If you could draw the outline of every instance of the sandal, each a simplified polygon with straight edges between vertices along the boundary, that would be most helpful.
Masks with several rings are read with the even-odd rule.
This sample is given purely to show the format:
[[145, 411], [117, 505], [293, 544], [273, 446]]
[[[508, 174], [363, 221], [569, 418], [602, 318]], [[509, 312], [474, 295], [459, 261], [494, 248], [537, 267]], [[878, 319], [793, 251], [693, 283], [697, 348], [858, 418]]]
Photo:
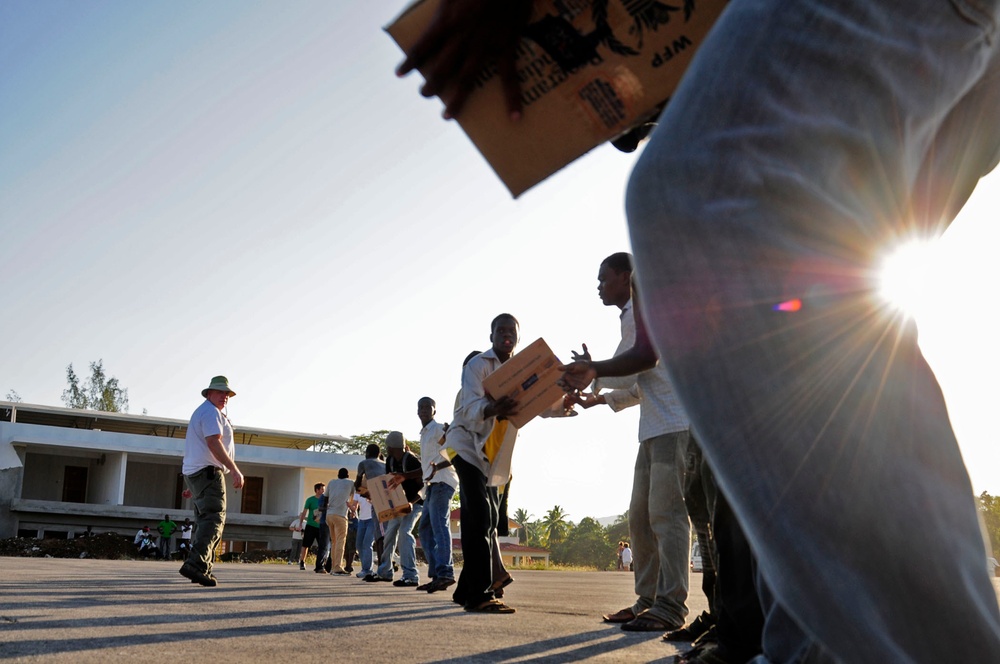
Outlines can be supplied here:
[[499, 599], [504, 597], [504, 588], [514, 582], [513, 577], [508, 574], [504, 580], [495, 582], [490, 589], [493, 593], [495, 598]]
[[622, 624], [621, 629], [626, 631], [643, 632], [663, 632], [675, 629], [679, 626], [667, 620], [650, 614], [647, 612], [643, 612], [631, 621]]
[[602, 617], [605, 622], [614, 623], [626, 623], [634, 620], [636, 616], [631, 607], [628, 607], [612, 614], [604, 614]]
[[488, 601], [476, 606], [466, 606], [465, 610], [469, 612], [497, 614], [511, 614], [517, 611], [513, 608], [508, 606], [502, 602], [495, 600], [490, 600]]

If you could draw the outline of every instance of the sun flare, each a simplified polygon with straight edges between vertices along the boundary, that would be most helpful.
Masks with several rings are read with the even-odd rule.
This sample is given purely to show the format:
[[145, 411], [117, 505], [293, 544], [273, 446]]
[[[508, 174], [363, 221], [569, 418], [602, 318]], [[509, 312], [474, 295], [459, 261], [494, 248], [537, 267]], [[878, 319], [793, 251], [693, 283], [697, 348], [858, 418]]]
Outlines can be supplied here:
[[896, 247], [883, 259], [879, 272], [879, 293], [888, 305], [909, 317], [915, 317], [922, 313], [931, 300], [933, 284], [931, 273], [935, 265], [935, 256], [936, 242], [932, 240], [910, 240]]

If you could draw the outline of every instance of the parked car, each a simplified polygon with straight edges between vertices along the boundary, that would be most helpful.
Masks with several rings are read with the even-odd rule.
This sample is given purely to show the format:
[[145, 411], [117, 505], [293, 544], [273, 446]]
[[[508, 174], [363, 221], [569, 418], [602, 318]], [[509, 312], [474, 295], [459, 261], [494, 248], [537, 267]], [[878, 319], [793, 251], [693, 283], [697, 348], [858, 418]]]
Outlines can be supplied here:
[[703, 572], [703, 564], [699, 541], [694, 541], [691, 552], [690, 559], [691, 572]]

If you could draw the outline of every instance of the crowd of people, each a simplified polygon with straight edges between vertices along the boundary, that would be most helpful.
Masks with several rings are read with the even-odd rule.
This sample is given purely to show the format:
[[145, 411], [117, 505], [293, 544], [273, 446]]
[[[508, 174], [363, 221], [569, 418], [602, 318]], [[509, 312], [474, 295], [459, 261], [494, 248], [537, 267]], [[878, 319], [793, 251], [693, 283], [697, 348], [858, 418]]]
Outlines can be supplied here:
[[[939, 386], [918, 346], [914, 323], [885, 309], [872, 278], [880, 252], [900, 238], [933, 236], [951, 224], [981, 178], [1000, 162], [1000, 39], [1000, 1], [749, 0], [727, 3], [665, 106], [628, 182], [626, 205], [638, 286], [635, 347], [603, 363], [582, 356], [565, 380], [582, 391], [594, 377], [628, 374], [662, 364], [689, 421], [688, 450], [699, 449], [702, 491], [680, 486], [686, 496], [704, 495], [719, 557], [716, 626], [721, 645], [725, 623], [756, 636], [761, 652], [744, 659], [702, 651], [700, 661], [845, 662], [1000, 661], [1000, 607], [983, 563], [987, 556], [971, 486]], [[396, 74], [420, 70], [423, 96], [441, 96], [446, 119], [459, 118], [486, 71], [498, 80], [511, 124], [536, 112], [523, 104], [516, 55], [533, 15], [531, 1], [479, 2], [443, 0]], [[636, 554], [637, 603], [608, 617], [649, 628], [683, 617], [685, 586], [659, 586], [651, 602], [639, 585], [643, 556]], [[655, 485], [642, 497], [643, 478], [658, 469], [637, 461], [633, 497], [650, 505], [650, 519], [664, 524], [678, 501], [666, 502]], [[646, 3], [627, 3], [638, 27], [657, 22]], [[680, 469], [680, 454], [664, 462]]]
[[[138, 555], [145, 558], [171, 559], [175, 557], [186, 557], [192, 535], [194, 524], [187, 517], [181, 525], [173, 521], [169, 515], [164, 515], [164, 519], [157, 524], [155, 536], [149, 526], [144, 526], [138, 530], [133, 540], [133, 545]], [[180, 536], [173, 538], [175, 532]], [[175, 548], [174, 542], [176, 538], [177, 543]]]
[[[602, 300], [622, 311], [622, 344], [613, 358], [595, 362], [583, 348], [563, 374], [571, 399], [583, 407], [640, 405], [640, 431], [630, 510], [636, 601], [603, 617], [629, 631], [662, 631], [669, 641], [711, 637], [679, 659], [694, 664], [741, 662], [835, 662], [1000, 661], [1000, 610], [983, 562], [987, 557], [970, 484], [940, 390], [919, 348], [912, 321], [886, 314], [874, 295], [871, 272], [882, 243], [907, 234], [933, 234], [950, 224], [980, 179], [1000, 162], [1000, 39], [1000, 3], [920, 0], [871, 3], [860, 0], [752, 1], [728, 3], [663, 111], [630, 179], [626, 203], [637, 277], [620, 257], [608, 257], [598, 275]], [[510, 476], [510, 451], [518, 433], [507, 419], [518, 407], [510, 398], [490, 399], [482, 380], [511, 356], [517, 343], [518, 321], [504, 313], [491, 323], [492, 348], [467, 360], [455, 413], [428, 473], [416, 467], [399, 440], [386, 441], [386, 469], [408, 493], [450, 467], [459, 479], [464, 563], [451, 598], [469, 611], [501, 614], [515, 611], [500, 599], [510, 577], [495, 545], [501, 491]], [[421, 70], [425, 96], [445, 95], [445, 118], [459, 118], [484, 69], [500, 77], [511, 123], [524, 119], [514, 54], [531, 16], [531, 1], [479, 2], [445, 0], [396, 73]], [[218, 413], [232, 392], [219, 376], [190, 425], [184, 472], [195, 499], [199, 527], [182, 574], [203, 585], [216, 585], [208, 553], [225, 519], [225, 471], [241, 486], [228, 421]], [[687, 623], [689, 523], [713, 561], [709, 611]], [[400, 546], [401, 585], [420, 587], [409, 549], [410, 528], [431, 506], [425, 504], [381, 527]], [[363, 570], [369, 581], [393, 581], [391, 555]], [[434, 549], [433, 586], [455, 582], [439, 565], [445, 554]], [[593, 380], [638, 375], [631, 385], [593, 389]], [[336, 539], [342, 528], [339, 504], [326, 526]]]

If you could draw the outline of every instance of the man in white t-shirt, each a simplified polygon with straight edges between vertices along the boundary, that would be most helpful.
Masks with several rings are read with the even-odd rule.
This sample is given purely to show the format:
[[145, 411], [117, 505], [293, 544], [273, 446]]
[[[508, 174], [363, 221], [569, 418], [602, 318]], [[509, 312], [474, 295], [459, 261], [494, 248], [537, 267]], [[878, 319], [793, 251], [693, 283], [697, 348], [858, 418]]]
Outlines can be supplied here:
[[428, 396], [418, 400], [417, 415], [421, 422], [420, 443], [422, 471], [426, 484], [424, 490], [424, 515], [419, 524], [419, 537], [428, 566], [428, 571], [431, 581], [417, 588], [431, 593], [448, 588], [455, 583], [452, 550], [452, 535], [450, 529], [451, 502], [459, 484], [458, 475], [451, 465], [436, 472], [432, 464], [445, 459], [441, 456], [442, 446], [445, 439], [445, 427], [435, 420], [436, 402]]
[[217, 586], [217, 579], [211, 574], [215, 548], [221, 538], [225, 522], [226, 506], [226, 489], [225, 474], [232, 474], [233, 488], [242, 489], [244, 477], [234, 460], [233, 428], [223, 410], [235, 392], [231, 390], [226, 376], [216, 376], [202, 393], [206, 400], [194, 411], [187, 428], [185, 439], [185, 452], [182, 469], [187, 487], [192, 493], [196, 527], [189, 555], [178, 572], [193, 582], [210, 587]]

